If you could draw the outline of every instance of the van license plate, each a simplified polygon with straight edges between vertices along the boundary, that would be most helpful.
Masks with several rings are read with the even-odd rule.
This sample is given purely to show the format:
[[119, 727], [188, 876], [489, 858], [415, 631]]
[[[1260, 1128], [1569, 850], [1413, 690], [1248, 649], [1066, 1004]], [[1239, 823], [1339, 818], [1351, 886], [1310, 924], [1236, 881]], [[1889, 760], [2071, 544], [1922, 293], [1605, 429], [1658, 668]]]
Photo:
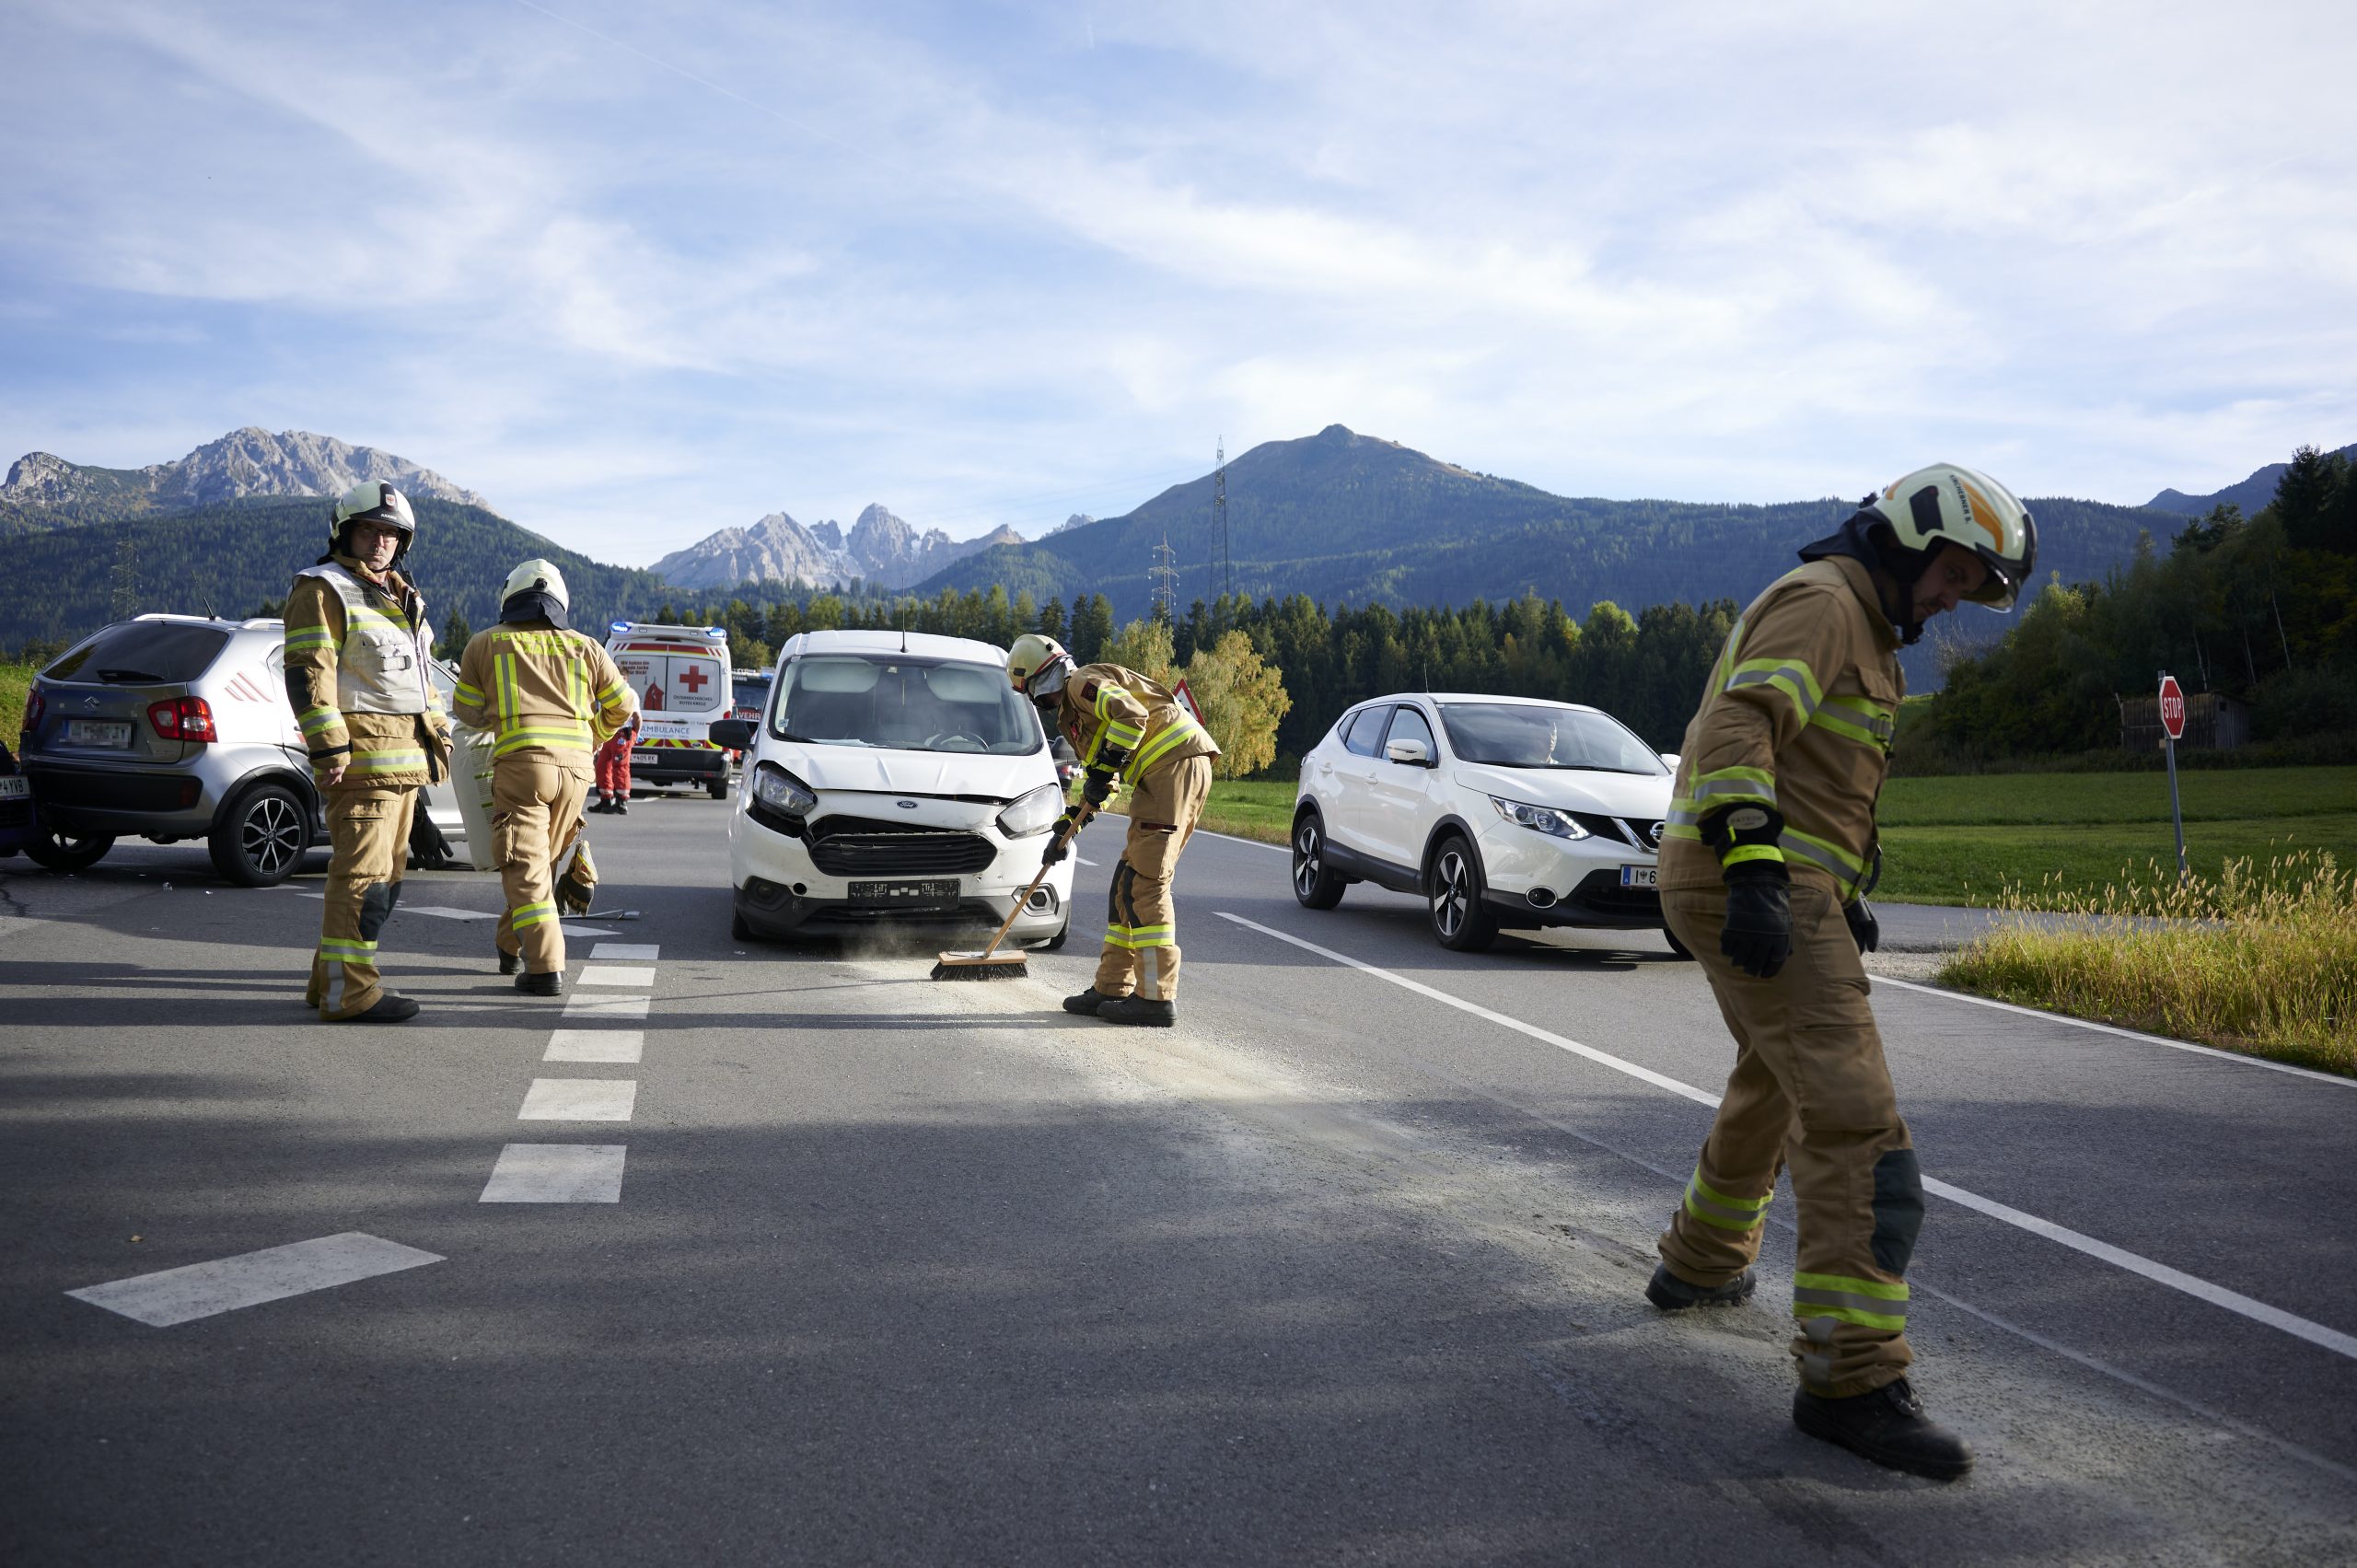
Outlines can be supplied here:
[[1620, 868], [1620, 885], [1624, 888], [1657, 889], [1657, 867], [1654, 865], [1623, 865]]
[[30, 782], [22, 776], [0, 776], [0, 800], [21, 799], [30, 799]]
[[957, 880], [925, 880], [909, 882], [855, 881], [849, 883], [849, 896], [854, 901], [888, 904], [947, 901], [954, 901], [959, 896], [960, 885]]
[[69, 720], [66, 726], [66, 741], [70, 745], [128, 749], [132, 737], [132, 725], [126, 721]]

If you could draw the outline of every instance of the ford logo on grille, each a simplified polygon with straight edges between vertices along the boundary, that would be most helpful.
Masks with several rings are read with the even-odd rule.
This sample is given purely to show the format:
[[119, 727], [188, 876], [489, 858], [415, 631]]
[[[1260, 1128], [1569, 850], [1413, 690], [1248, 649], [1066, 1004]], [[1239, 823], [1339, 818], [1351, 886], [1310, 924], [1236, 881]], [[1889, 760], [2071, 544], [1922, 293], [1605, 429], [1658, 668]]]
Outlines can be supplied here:
[[912, 810], [917, 808], [918, 802], [911, 800], [900, 800], [895, 803], [900, 808]]

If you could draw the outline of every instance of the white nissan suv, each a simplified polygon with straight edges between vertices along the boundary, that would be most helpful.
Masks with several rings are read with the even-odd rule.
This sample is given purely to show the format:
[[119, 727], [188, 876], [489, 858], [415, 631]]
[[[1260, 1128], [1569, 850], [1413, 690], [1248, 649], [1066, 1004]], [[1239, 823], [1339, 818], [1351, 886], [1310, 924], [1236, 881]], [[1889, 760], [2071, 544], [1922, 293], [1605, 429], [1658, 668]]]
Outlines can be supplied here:
[[[1002, 648], [966, 639], [882, 632], [813, 632], [786, 642], [759, 720], [714, 720], [711, 738], [744, 757], [729, 831], [736, 938], [894, 928], [986, 935], [1004, 920], [1040, 868], [1040, 854], [1065, 805], [1055, 761], [1036, 708], [1010, 688]], [[1007, 947], [1061, 947], [1068, 927], [1074, 859], [1067, 855], [1027, 899], [1006, 936]]]
[[1567, 925], [1664, 930], [1655, 877], [1656, 854], [1670, 805], [1673, 762], [1598, 709], [1535, 699], [1415, 692], [1385, 697], [1350, 709], [1304, 760], [1292, 828], [1293, 884], [1298, 901], [1308, 909], [1332, 909], [1351, 883], [1363, 880], [1424, 898], [1434, 935], [1446, 948], [1475, 951], [1489, 946], [1501, 929]]

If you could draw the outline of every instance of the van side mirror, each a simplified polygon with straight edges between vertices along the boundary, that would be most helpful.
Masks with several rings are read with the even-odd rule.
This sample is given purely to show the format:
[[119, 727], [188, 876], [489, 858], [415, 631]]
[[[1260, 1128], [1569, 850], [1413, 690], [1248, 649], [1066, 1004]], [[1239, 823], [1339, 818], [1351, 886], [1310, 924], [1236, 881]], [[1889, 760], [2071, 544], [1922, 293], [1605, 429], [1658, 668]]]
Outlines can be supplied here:
[[1431, 766], [1432, 761], [1426, 742], [1411, 738], [1401, 738], [1388, 741], [1386, 748], [1387, 756], [1392, 762], [1420, 766]]
[[754, 726], [744, 719], [727, 718], [714, 721], [709, 726], [708, 734], [711, 742], [724, 749], [745, 750], [751, 749], [755, 737]]

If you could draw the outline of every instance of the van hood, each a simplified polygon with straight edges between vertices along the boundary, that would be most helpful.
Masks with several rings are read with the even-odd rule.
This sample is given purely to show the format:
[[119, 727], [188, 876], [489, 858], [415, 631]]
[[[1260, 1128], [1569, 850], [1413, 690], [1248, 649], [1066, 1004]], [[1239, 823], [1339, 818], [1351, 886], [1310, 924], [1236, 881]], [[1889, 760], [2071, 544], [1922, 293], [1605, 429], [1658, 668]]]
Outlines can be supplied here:
[[773, 742], [761, 755], [788, 769], [814, 790], [935, 796], [981, 796], [1011, 801], [1030, 790], [1056, 782], [1054, 766], [1045, 749], [1019, 756], [897, 750]]
[[1654, 819], [1666, 818], [1671, 798], [1673, 777], [1667, 773], [1649, 776], [1586, 770], [1524, 769], [1460, 763], [1455, 765], [1455, 779], [1465, 787], [1527, 804], [1620, 817]]

